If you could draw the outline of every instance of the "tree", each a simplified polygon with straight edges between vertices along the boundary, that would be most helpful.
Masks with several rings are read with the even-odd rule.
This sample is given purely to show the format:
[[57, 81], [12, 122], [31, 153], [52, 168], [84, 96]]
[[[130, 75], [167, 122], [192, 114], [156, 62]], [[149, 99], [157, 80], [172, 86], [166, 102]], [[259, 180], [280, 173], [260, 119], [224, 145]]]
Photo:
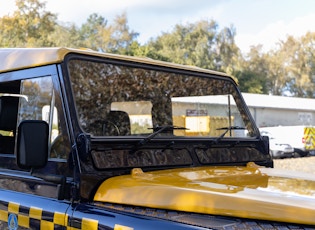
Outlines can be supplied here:
[[111, 27], [111, 44], [110, 48], [112, 52], [122, 53], [127, 52], [130, 48], [131, 45], [135, 40], [138, 37], [139, 33], [130, 30], [129, 25], [128, 27], [128, 22], [126, 13], [121, 14], [123, 15], [117, 15], [115, 19], [113, 24]]
[[139, 34], [129, 29], [127, 18], [125, 13], [116, 17], [112, 25], [109, 25], [107, 20], [103, 17], [95, 13], [90, 15], [86, 22], [81, 26], [80, 31], [82, 42], [86, 47], [99, 51], [117, 53], [124, 53], [128, 52], [128, 51], [138, 35]]
[[239, 59], [240, 61], [238, 69], [235, 75], [238, 80], [241, 91], [245, 92], [262, 94], [263, 93], [268, 93], [267, 81], [268, 69], [268, 64], [266, 61], [266, 55], [262, 51], [262, 45], [252, 46], [249, 52], [244, 59]]
[[81, 40], [85, 47], [90, 48], [96, 50], [103, 50], [102, 46], [103, 46], [104, 43], [108, 43], [110, 37], [110, 33], [108, 28], [107, 27], [107, 19], [106, 21], [104, 17], [98, 15], [98, 14], [94, 13], [89, 16], [86, 22], [82, 24], [81, 28], [79, 30]]
[[284, 64], [286, 69], [286, 73], [289, 79], [287, 84], [292, 95], [300, 97], [314, 97], [315, 95], [314, 91], [315, 83], [314, 75], [315, 73], [315, 58], [314, 54], [315, 50], [315, 33], [308, 33], [305, 35], [298, 39], [296, 39], [291, 36], [288, 37], [286, 41], [282, 43], [282, 47], [281, 51], [285, 53], [286, 59]]
[[78, 28], [76, 27], [74, 23], [62, 23], [55, 25], [54, 31], [50, 33], [47, 40], [51, 41], [52, 46], [59, 47], [66, 47], [75, 48], [84, 47]]
[[166, 57], [170, 60], [177, 63], [191, 65], [195, 65], [200, 67], [204, 67], [214, 69], [214, 60], [212, 57], [212, 63], [209, 63], [211, 50], [212, 46], [215, 42], [214, 38], [216, 33], [217, 25], [214, 21], [209, 22], [207, 21], [201, 21], [193, 25], [192, 23], [185, 26], [181, 25], [176, 25], [171, 33], [164, 33], [160, 36], [155, 39], [152, 39], [149, 44], [151, 50], [158, 54], [159, 56]]
[[268, 72], [266, 73], [267, 81], [267, 87], [272, 95], [287, 95], [301, 97], [315, 97], [314, 91], [315, 83], [314, 75], [315, 73], [315, 60], [314, 56], [315, 48], [314, 44], [315, 38], [315, 33], [308, 33], [300, 38], [295, 38], [292, 36], [288, 36], [285, 41], [280, 41], [276, 50], [270, 52], [264, 58], [268, 65]]
[[0, 40], [0, 47], [29, 47], [50, 46], [53, 44], [48, 38], [50, 33], [54, 31], [56, 23], [56, 15], [51, 13], [44, 10], [45, 6], [45, 3], [43, 3], [38, 0], [16, 0], [16, 5], [18, 9], [14, 11], [13, 16], [5, 16], [0, 19], [0, 29], [1, 33]]
[[93, 49], [99, 51], [125, 54], [135, 52], [130, 50], [135, 43], [138, 33], [130, 30], [128, 25], [127, 17], [125, 13], [116, 17], [113, 24], [109, 24], [105, 18], [96, 14], [90, 15], [86, 22], [81, 27], [77, 28], [74, 23], [57, 23], [57, 15], [45, 10], [46, 4], [37, 0], [16, 0], [17, 9], [12, 16], [8, 15], [0, 18], [0, 47], [40, 47], [63, 46], [77, 48], [81, 47]]
[[150, 54], [161, 59], [170, 61], [181, 64], [198, 66], [198, 67], [222, 71], [227, 71], [232, 74], [233, 62], [237, 59], [238, 53], [238, 49], [234, 41], [235, 31], [233, 27], [225, 28], [221, 31], [218, 31], [218, 24], [214, 21], [202, 20], [195, 23], [190, 23], [186, 25], [176, 25], [171, 33], [164, 33], [156, 38], [151, 40], [148, 44], [148, 49]]
[[217, 64], [217, 69], [227, 73], [231, 75], [234, 75], [235, 70], [236, 71], [241, 58], [241, 54], [239, 49], [235, 43], [236, 30], [232, 24], [229, 28], [227, 27], [223, 28], [218, 34], [216, 40], [217, 51], [216, 54], [217, 54], [215, 60]]
[[245, 92], [266, 93], [274, 95], [287, 95], [301, 97], [315, 97], [314, 91], [315, 81], [314, 76], [315, 70], [314, 49], [315, 33], [309, 33], [298, 39], [291, 36], [288, 36], [285, 41], [281, 41], [277, 44], [277, 48], [265, 53], [262, 52], [262, 46], [252, 47], [250, 51], [245, 58], [247, 60], [241, 63], [241, 71], [236, 74], [240, 84], [241, 90]]

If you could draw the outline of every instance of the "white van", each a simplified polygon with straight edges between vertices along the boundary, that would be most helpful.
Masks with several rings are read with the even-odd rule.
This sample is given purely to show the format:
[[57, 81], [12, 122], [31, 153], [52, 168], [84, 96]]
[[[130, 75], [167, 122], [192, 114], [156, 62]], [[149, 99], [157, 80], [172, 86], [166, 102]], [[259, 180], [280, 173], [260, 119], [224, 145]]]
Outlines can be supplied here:
[[281, 142], [286, 143], [290, 145], [294, 148], [294, 152], [298, 154], [299, 156], [303, 157], [309, 155], [315, 155], [315, 127], [311, 126], [277, 126], [275, 127], [264, 127], [260, 128], [260, 132], [267, 132], [271, 134], [272, 136], [278, 140], [281, 140]]

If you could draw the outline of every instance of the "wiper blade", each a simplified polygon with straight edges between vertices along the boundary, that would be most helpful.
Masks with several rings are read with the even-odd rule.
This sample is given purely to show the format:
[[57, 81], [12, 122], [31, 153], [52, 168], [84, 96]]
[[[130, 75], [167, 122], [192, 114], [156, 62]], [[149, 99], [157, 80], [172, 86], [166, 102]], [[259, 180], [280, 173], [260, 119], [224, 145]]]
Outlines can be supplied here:
[[149, 129], [153, 129], [154, 132], [145, 138], [139, 141], [136, 146], [135, 148], [139, 147], [140, 146], [144, 145], [149, 142], [157, 135], [160, 133], [168, 131], [177, 130], [187, 130], [187, 128], [178, 126], [168, 125], [166, 126], [159, 126]]
[[236, 126], [230, 126], [228, 127], [223, 127], [215, 129], [217, 130], [225, 130], [218, 138], [217, 137], [215, 141], [216, 143], [218, 142], [225, 136], [228, 131], [235, 130], [245, 130], [245, 128], [244, 127]]

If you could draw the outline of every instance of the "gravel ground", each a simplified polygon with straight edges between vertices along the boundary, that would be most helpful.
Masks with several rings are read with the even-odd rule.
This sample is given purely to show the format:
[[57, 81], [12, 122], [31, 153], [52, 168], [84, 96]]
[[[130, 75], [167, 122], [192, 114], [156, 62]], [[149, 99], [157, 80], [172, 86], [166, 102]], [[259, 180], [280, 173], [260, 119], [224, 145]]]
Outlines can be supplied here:
[[274, 168], [285, 169], [295, 171], [307, 172], [310, 173], [315, 174], [315, 156], [310, 156], [312, 157], [294, 158], [278, 159], [274, 159]]

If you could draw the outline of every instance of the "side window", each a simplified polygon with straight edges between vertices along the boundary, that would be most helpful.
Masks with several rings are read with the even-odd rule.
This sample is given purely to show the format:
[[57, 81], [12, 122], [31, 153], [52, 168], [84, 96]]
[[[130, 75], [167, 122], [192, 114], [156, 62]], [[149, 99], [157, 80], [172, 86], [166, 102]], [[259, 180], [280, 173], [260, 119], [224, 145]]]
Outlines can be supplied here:
[[50, 128], [50, 151], [49, 158], [60, 158], [65, 159], [70, 151], [70, 146], [65, 124], [63, 111], [62, 110], [61, 101], [57, 93], [55, 93], [51, 77], [41, 77], [43, 78], [38, 78], [23, 80], [21, 83], [21, 88], [20, 93], [24, 96], [20, 98], [20, 103], [18, 117], [18, 124], [24, 120], [45, 120], [49, 124]]
[[38, 78], [32, 79], [22, 80], [21, 85], [21, 89], [20, 93], [24, 97], [20, 99], [20, 103], [18, 117], [18, 123], [24, 120], [46, 120], [48, 123], [50, 119], [50, 110], [47, 114], [46, 106], [51, 106], [53, 97], [53, 92], [52, 81], [50, 77], [43, 78]]
[[0, 82], [0, 154], [14, 154], [17, 127], [22, 120], [44, 120], [50, 125], [50, 150], [49, 157], [52, 158], [66, 159], [68, 154], [70, 151], [70, 146], [61, 100], [58, 93], [56, 93], [53, 84], [51, 77], [42, 77], [37, 78], [6, 82]]

